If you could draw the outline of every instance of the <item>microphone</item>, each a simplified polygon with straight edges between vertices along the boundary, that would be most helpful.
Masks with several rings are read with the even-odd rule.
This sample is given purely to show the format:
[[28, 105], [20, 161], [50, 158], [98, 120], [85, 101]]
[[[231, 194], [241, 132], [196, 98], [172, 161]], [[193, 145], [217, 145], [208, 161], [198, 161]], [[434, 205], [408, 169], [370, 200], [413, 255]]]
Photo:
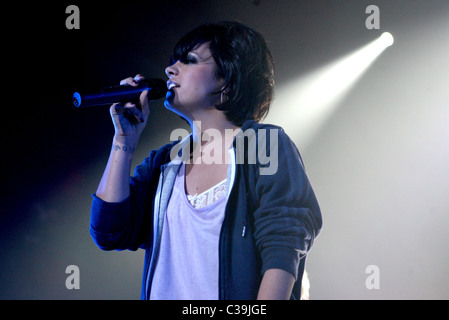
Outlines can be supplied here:
[[139, 80], [139, 85], [135, 87], [128, 85], [123, 85], [110, 87], [101, 89], [100, 91], [82, 94], [76, 91], [73, 95], [73, 102], [75, 106], [79, 108], [111, 104], [119, 102], [129, 102], [138, 99], [140, 95], [144, 90], [148, 90], [148, 100], [156, 100], [165, 97], [168, 90], [165, 80], [154, 78]]

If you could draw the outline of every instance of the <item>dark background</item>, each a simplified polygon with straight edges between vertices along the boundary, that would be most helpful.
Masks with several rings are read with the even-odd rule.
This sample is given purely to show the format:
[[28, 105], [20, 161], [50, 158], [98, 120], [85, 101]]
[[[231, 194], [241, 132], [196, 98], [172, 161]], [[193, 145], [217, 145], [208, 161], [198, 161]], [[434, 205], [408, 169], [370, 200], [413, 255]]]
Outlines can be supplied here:
[[[431, 129], [437, 126], [419, 113], [426, 108], [440, 123], [447, 115], [447, 49], [449, 1], [402, 0], [398, 1], [261, 1], [239, 0], [173, 1], [134, 1], [110, 2], [90, 1], [14, 4], [4, 12], [3, 113], [1, 129], [2, 178], [0, 224], [0, 299], [139, 299], [143, 252], [102, 252], [94, 244], [89, 234], [90, 195], [95, 192], [109, 153], [113, 130], [107, 107], [76, 109], [71, 104], [72, 92], [116, 85], [121, 79], [141, 73], [147, 76], [165, 78], [164, 70], [174, 44], [186, 32], [203, 23], [224, 20], [238, 20], [260, 31], [269, 43], [276, 65], [276, 82], [280, 87], [292, 80], [353, 51], [387, 31], [395, 34], [396, 44], [373, 66], [374, 76], [367, 75], [342, 109], [306, 150], [301, 150], [323, 209], [325, 228], [309, 258], [312, 299], [449, 298], [447, 271], [449, 260], [446, 249], [448, 220], [447, 183], [448, 171], [442, 164], [449, 148], [445, 142], [423, 152], [422, 147], [448, 134], [441, 125], [421, 142], [406, 134], [402, 135], [409, 159], [425, 153], [425, 162], [414, 162], [407, 173], [415, 175], [414, 182], [424, 177], [425, 191], [435, 187], [435, 192], [423, 193], [420, 186], [403, 194], [394, 190], [384, 191], [390, 180], [377, 181], [371, 169], [386, 166], [388, 179], [395, 179], [395, 170], [404, 166], [403, 157], [384, 162], [395, 147], [388, 142], [401, 122], [410, 134], [421, 128]], [[140, 163], [150, 150], [168, 142], [171, 130], [185, 126], [183, 121], [163, 108], [162, 101], [152, 102], [150, 120], [135, 156], [135, 164]], [[356, 108], [386, 96], [397, 96], [399, 100], [389, 106], [398, 110], [394, 123], [375, 124], [378, 131], [386, 133], [375, 139], [356, 140], [367, 126], [366, 120], [381, 119], [389, 112], [385, 103], [367, 113]], [[380, 265], [384, 281], [380, 291], [365, 289], [365, 267], [371, 264]], [[79, 266], [81, 274], [81, 290], [65, 289], [65, 267], [73, 264]], [[372, 3], [381, 9], [381, 30], [367, 30], [365, 8]], [[81, 23], [79, 30], [67, 30], [65, 8], [72, 4], [79, 6]], [[351, 164], [367, 164], [361, 156], [366, 150], [385, 156], [356, 171]], [[388, 88], [379, 86], [403, 71], [402, 84], [393, 79]], [[419, 174], [421, 169], [437, 168], [442, 169]], [[395, 208], [387, 214], [384, 208]], [[403, 185], [410, 187], [407, 178]], [[402, 69], [392, 69], [399, 64]]]

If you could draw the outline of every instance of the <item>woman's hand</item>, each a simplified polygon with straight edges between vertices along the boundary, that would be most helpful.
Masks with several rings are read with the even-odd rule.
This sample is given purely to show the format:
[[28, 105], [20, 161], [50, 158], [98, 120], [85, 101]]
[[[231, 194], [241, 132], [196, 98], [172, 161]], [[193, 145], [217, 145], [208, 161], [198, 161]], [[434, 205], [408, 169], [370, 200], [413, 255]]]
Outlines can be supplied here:
[[[116, 103], [111, 106], [110, 111], [115, 130], [115, 137], [116, 141], [125, 144], [132, 144], [136, 145], [144, 128], [145, 128], [150, 112], [148, 98], [147, 99], [148, 91], [144, 90], [140, 96], [137, 105], [133, 102], [127, 102], [126, 104]], [[120, 85], [128, 85], [136, 87], [140, 81], [145, 78], [139, 74], [133, 78], [131, 77], [125, 79], [120, 82]]]
[[[138, 103], [129, 102], [123, 105], [119, 104], [113, 104], [110, 109], [110, 113], [114, 124], [115, 130], [111, 152], [105, 171], [96, 192], [96, 196], [107, 202], [120, 202], [127, 198], [130, 194], [129, 180], [133, 154], [150, 113], [148, 99], [147, 100], [148, 91], [146, 90], [141, 93]], [[138, 86], [138, 82], [142, 80], [144, 76], [138, 75], [136, 77], [124, 79], [119, 83], [123, 85]]]

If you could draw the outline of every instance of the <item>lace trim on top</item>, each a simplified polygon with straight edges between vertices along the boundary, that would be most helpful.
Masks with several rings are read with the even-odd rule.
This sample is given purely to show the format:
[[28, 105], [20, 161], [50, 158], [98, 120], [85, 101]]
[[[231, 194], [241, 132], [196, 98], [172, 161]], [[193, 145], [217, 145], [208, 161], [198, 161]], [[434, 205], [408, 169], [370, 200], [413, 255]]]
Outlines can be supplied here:
[[227, 178], [213, 187], [207, 190], [200, 194], [190, 195], [186, 195], [191, 205], [196, 209], [200, 209], [208, 206], [212, 204], [226, 195], [227, 191]]

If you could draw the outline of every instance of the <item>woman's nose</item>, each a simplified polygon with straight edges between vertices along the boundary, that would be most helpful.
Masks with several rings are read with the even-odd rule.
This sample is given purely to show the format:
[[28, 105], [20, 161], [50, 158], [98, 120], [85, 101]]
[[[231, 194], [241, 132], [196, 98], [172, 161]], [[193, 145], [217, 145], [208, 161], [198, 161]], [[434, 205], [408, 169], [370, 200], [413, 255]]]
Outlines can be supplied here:
[[177, 62], [169, 66], [165, 69], [165, 72], [170, 79], [171, 76], [178, 75], [179, 71], [177, 65], [179, 61], [177, 61]]

